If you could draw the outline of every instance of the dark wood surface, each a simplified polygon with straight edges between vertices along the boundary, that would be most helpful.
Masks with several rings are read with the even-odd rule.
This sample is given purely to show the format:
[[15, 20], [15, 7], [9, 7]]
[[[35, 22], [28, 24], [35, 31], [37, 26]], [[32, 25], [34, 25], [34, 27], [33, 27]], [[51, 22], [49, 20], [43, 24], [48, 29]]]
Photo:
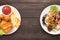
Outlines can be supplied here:
[[39, 19], [40, 17], [40, 15], [43, 9], [48, 6], [51, 5], [55, 4], [60, 5], [60, 0], [0, 0], [0, 5], [3, 5], [8, 4], [13, 6], [18, 9], [19, 13], [20, 11], [21, 17], [22, 19], [20, 28], [13, 34], [11, 35], [4, 36], [0, 36], [0, 40], [60, 40], [60, 35], [57, 35], [55, 36], [47, 34], [41, 27]]

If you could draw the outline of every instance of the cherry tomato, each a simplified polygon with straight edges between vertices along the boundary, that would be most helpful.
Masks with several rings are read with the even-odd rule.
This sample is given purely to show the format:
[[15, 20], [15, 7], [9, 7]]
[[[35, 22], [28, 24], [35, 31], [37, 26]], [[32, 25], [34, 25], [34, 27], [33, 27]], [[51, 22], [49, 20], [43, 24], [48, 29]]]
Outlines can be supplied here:
[[11, 8], [9, 6], [5, 6], [2, 8], [2, 12], [7, 15], [11, 13]]

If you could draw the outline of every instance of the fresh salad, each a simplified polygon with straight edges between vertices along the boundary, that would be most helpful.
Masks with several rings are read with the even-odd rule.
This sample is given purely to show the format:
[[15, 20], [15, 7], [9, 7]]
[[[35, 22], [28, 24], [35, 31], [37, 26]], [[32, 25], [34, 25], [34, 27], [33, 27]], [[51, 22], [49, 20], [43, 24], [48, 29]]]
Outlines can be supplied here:
[[60, 11], [59, 11], [57, 6], [53, 5], [55, 6], [50, 6], [50, 10], [49, 11], [43, 18], [43, 22], [46, 26], [48, 31], [51, 31], [55, 29], [58, 30], [60, 29]]

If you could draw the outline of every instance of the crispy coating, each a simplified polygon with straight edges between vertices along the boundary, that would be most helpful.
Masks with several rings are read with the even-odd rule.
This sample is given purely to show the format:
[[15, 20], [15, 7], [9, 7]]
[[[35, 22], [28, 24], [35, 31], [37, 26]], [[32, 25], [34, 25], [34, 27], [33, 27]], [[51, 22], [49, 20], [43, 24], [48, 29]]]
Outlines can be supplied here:
[[2, 30], [6, 33], [8, 33], [12, 28], [13, 27], [7, 27], [9, 28]]
[[12, 27], [12, 23], [4, 21], [2, 21], [0, 25], [0, 26], [4, 31], [6, 33], [10, 31], [8, 30], [11, 30], [13, 26]]
[[11, 20], [10, 16], [8, 16], [0, 15], [0, 28], [2, 28], [5, 33], [7, 33], [12, 29], [13, 25], [11, 22]]
[[4, 17], [1, 13], [0, 18], [0, 19], [4, 19], [2, 18]]
[[5, 16], [4, 19], [6, 21], [10, 21], [12, 19], [8, 16]]

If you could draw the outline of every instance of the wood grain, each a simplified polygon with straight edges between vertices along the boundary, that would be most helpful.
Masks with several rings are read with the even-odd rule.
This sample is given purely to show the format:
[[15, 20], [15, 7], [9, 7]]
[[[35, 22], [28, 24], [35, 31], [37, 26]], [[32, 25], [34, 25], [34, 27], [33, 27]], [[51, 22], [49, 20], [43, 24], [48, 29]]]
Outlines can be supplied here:
[[60, 5], [60, 0], [0, 0], [0, 5], [3, 5], [8, 4], [14, 6], [16, 8], [18, 8], [16, 9], [20, 12], [22, 19], [20, 28], [13, 34], [5, 36], [4, 34], [4, 36], [0, 36], [0, 40], [60, 40], [60, 35], [58, 35], [54, 36], [47, 33], [43, 30], [40, 24], [40, 20], [39, 22], [40, 19], [40, 15], [44, 8], [48, 7], [47, 6], [55, 4]]

